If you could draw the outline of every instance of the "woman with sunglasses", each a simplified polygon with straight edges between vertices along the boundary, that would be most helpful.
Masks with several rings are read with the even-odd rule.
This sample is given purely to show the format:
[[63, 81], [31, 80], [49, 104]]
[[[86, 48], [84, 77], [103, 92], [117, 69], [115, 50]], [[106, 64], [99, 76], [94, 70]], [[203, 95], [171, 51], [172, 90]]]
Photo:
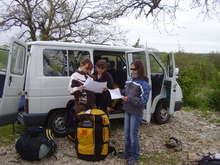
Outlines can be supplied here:
[[107, 82], [107, 88], [101, 93], [96, 93], [96, 104], [97, 108], [101, 109], [102, 110], [108, 115], [112, 107], [113, 101], [111, 98], [109, 91], [106, 89], [114, 89], [114, 82], [112, 76], [106, 71], [107, 69], [107, 64], [106, 60], [102, 59], [101, 59], [97, 61], [96, 65], [96, 69], [97, 71], [92, 74], [95, 76], [95, 81], [100, 82]]
[[121, 94], [125, 97], [122, 98], [125, 112], [124, 125], [124, 133], [125, 137], [124, 141], [125, 145], [125, 151], [117, 157], [120, 159], [127, 159], [125, 163], [129, 165], [138, 162], [139, 162], [140, 154], [140, 147], [138, 135], [138, 131], [142, 120], [143, 112], [145, 105], [148, 101], [150, 90], [150, 86], [148, 85], [145, 68], [141, 60], [136, 60], [131, 63], [130, 69], [131, 71], [131, 78], [127, 80], [125, 84], [125, 89], [121, 90]]
[[75, 110], [76, 114], [77, 114], [82, 111], [85, 111], [89, 109], [96, 109], [95, 98], [95, 93], [91, 91], [86, 90], [85, 86], [83, 85], [87, 79], [89, 79], [93, 80], [93, 76], [89, 73], [92, 69], [93, 67], [92, 61], [91, 63], [90, 59], [86, 59], [82, 60], [80, 67], [72, 74], [70, 79], [68, 89], [71, 95], [74, 95], [75, 99]]

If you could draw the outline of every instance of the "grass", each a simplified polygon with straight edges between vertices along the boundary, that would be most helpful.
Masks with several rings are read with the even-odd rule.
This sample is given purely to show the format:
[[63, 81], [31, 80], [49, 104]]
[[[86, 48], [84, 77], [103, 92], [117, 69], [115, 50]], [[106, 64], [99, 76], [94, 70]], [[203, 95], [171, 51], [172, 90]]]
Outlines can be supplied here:
[[145, 165], [145, 163], [153, 165], [166, 164], [171, 164], [177, 162], [181, 160], [181, 157], [176, 155], [172, 151], [172, 149], [168, 149], [166, 154], [158, 152], [159, 151], [152, 152], [154, 153], [149, 153], [146, 155], [141, 156], [140, 161], [144, 163]]
[[[214, 123], [220, 123], [220, 118], [220, 112], [218, 111], [213, 110], [201, 109], [196, 109], [196, 110], [193, 108], [188, 107], [184, 107], [183, 109], [182, 107], [182, 110], [187, 111], [194, 111], [195, 116], [196, 115], [200, 115], [200, 116], [209, 120], [209, 122]], [[219, 119], [214, 119], [212, 117], [213, 114], [217, 116], [219, 116], [218, 118], [219, 118]]]
[[[8, 146], [9, 145], [14, 144], [14, 139], [17, 139], [20, 135], [15, 132], [14, 133], [13, 126], [12, 124], [9, 125], [0, 127], [0, 147]], [[14, 124], [14, 129], [17, 131], [21, 131], [21, 132], [25, 130], [25, 127], [22, 125]]]

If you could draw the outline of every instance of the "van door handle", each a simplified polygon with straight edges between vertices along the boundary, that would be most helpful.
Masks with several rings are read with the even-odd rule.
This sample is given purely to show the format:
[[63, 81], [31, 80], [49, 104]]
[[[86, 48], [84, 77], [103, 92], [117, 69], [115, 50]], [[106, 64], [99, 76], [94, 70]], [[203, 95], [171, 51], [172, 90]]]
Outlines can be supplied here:
[[12, 82], [12, 75], [11, 77], [10, 75], [9, 80], [8, 86], [10, 86]]

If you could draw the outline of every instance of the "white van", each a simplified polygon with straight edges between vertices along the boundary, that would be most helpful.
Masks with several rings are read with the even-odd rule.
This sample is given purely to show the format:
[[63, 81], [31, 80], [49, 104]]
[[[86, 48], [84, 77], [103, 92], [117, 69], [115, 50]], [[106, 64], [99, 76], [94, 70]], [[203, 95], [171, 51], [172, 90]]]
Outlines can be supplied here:
[[[152, 115], [157, 123], [162, 124], [167, 123], [170, 117], [175, 111], [181, 109], [183, 105], [181, 88], [176, 81], [178, 74], [178, 69], [175, 68], [174, 54], [168, 55], [169, 61], [166, 67], [153, 52], [149, 52], [145, 49], [103, 45], [93, 44], [84, 44], [63, 42], [45, 41], [37, 41], [26, 44], [12, 37], [10, 49], [0, 46], [0, 126], [15, 123], [17, 119], [23, 124], [28, 127], [37, 125], [46, 126], [52, 129], [55, 136], [65, 136], [65, 120], [64, 115], [66, 104], [72, 97], [68, 91], [68, 83], [71, 75], [79, 66], [81, 60], [85, 58], [90, 58], [94, 65], [98, 59], [106, 59], [108, 63], [108, 72], [112, 75], [116, 87], [124, 88], [125, 81], [129, 78], [130, 72], [130, 65], [133, 60], [137, 59], [141, 59], [144, 63], [151, 88], [149, 100], [144, 111], [143, 122], [150, 122]], [[121, 100], [115, 100], [114, 109], [116, 110], [110, 112], [110, 119], [123, 118], [124, 116]], [[24, 110], [18, 112], [19, 103], [22, 95], [25, 95], [24, 106]]]

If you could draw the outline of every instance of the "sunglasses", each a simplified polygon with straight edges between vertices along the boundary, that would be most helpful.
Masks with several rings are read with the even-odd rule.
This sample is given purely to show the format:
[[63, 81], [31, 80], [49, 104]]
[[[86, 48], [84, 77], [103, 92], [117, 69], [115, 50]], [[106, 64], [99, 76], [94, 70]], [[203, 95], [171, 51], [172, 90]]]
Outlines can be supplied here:
[[84, 68], [87, 70], [91, 70], [91, 68], [87, 67]]
[[133, 71], [137, 71], [137, 69], [135, 68], [130, 68], [131, 72], [133, 69]]

